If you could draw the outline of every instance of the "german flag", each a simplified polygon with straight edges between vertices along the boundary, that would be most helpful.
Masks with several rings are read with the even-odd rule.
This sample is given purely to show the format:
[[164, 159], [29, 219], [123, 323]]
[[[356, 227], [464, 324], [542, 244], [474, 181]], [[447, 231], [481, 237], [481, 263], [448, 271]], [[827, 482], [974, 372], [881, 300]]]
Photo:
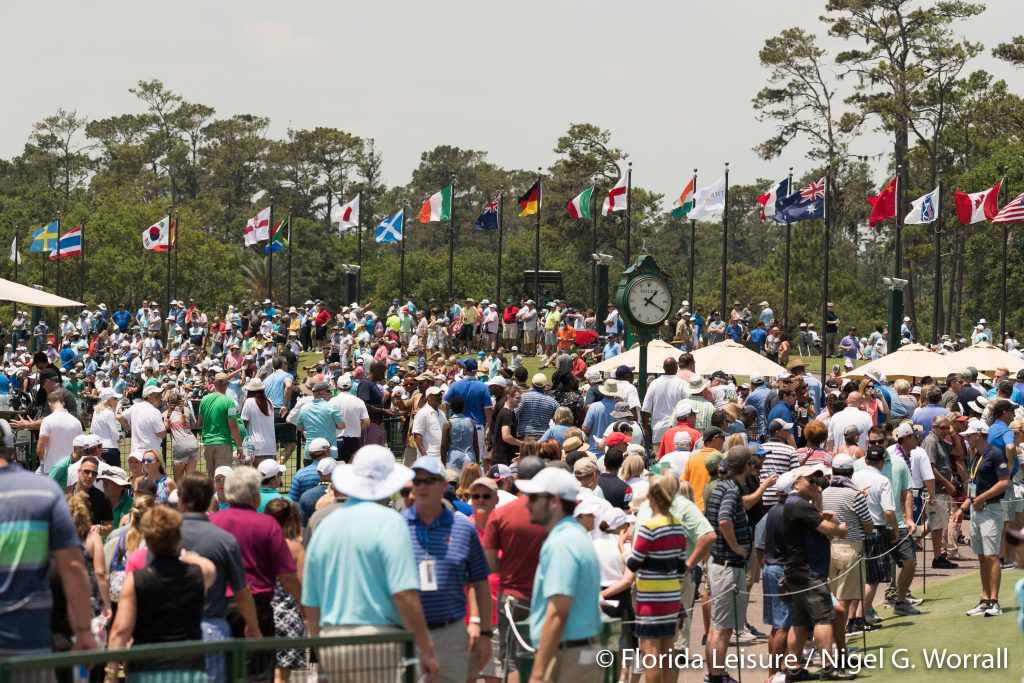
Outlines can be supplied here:
[[540, 193], [540, 180], [537, 180], [525, 194], [520, 197], [518, 201], [522, 209], [519, 216], [524, 217], [537, 214], [539, 209]]

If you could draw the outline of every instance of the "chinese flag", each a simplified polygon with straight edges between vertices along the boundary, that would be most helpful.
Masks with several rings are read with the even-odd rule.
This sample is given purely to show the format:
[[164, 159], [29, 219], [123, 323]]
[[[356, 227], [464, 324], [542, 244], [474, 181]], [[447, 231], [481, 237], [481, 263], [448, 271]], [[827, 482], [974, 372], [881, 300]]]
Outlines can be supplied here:
[[872, 207], [869, 219], [869, 225], [874, 228], [883, 221], [896, 216], [897, 190], [897, 178], [893, 178], [882, 190], [880, 194], [876, 196], [867, 198], [868, 202]]

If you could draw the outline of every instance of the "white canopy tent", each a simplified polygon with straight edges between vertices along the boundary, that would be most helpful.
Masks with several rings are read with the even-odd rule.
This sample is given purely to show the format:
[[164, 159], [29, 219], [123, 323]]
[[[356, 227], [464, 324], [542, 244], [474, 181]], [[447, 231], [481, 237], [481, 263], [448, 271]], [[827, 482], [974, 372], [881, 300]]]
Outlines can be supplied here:
[[[647, 374], [658, 375], [664, 373], [663, 365], [666, 358], [678, 359], [682, 352], [678, 349], [667, 343], [660, 340], [653, 340], [648, 343], [647, 360]], [[632, 348], [615, 357], [603, 361], [594, 365], [590, 369], [599, 371], [604, 375], [613, 375], [616, 369], [622, 365], [631, 367], [639, 373], [640, 359], [640, 349], [639, 344], [635, 344]]]
[[24, 304], [29, 306], [65, 308], [82, 307], [83, 303], [52, 294], [45, 291], [0, 278], [0, 301], [9, 301]]

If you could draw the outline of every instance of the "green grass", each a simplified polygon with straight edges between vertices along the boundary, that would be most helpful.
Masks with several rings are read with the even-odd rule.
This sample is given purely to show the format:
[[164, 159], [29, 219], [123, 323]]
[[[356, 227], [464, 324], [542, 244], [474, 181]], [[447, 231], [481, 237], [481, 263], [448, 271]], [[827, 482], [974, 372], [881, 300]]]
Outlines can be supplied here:
[[[965, 616], [966, 611], [977, 605], [980, 593], [980, 579], [974, 573], [929, 586], [926, 594], [914, 591], [926, 601], [919, 607], [926, 613], [916, 617], [891, 617], [890, 611], [880, 607], [879, 614], [885, 618], [885, 627], [879, 631], [868, 634], [866, 653], [881, 656], [886, 668], [862, 671], [862, 676], [873, 681], [897, 681], [908, 682], [942, 680], [958, 683], [990, 683], [994, 681], [1020, 681], [1024, 668], [1024, 648], [1017, 620], [1020, 610], [1014, 595], [1014, 585], [1024, 574], [1021, 570], [1003, 571], [1000, 599], [1004, 614], [994, 618]], [[921, 651], [927, 649], [941, 651], [944, 647], [951, 653], [991, 653], [1000, 647], [1008, 648], [1009, 668], [1001, 670], [987, 670], [971, 666], [961, 669], [927, 669]], [[893, 660], [902, 657], [896, 650], [906, 648], [905, 659], [917, 668], [899, 669], [893, 667]], [[850, 646], [863, 646], [859, 636], [850, 642]]]

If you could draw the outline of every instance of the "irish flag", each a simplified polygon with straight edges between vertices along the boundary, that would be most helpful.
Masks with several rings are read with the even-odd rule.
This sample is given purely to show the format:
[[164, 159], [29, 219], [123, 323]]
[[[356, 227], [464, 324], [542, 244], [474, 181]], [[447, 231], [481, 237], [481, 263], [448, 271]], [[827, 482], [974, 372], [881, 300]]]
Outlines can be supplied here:
[[693, 206], [693, 196], [695, 188], [694, 178], [691, 179], [675, 202], [671, 214], [672, 218], [684, 218], [689, 211]]
[[574, 222], [580, 218], [591, 219], [590, 206], [591, 196], [595, 188], [591, 187], [586, 189], [578, 195], [567, 204], [567, 212]]
[[421, 208], [419, 214], [419, 222], [423, 223], [447, 221], [450, 220], [452, 199], [452, 185], [449, 186], [434, 194], [427, 200]]

